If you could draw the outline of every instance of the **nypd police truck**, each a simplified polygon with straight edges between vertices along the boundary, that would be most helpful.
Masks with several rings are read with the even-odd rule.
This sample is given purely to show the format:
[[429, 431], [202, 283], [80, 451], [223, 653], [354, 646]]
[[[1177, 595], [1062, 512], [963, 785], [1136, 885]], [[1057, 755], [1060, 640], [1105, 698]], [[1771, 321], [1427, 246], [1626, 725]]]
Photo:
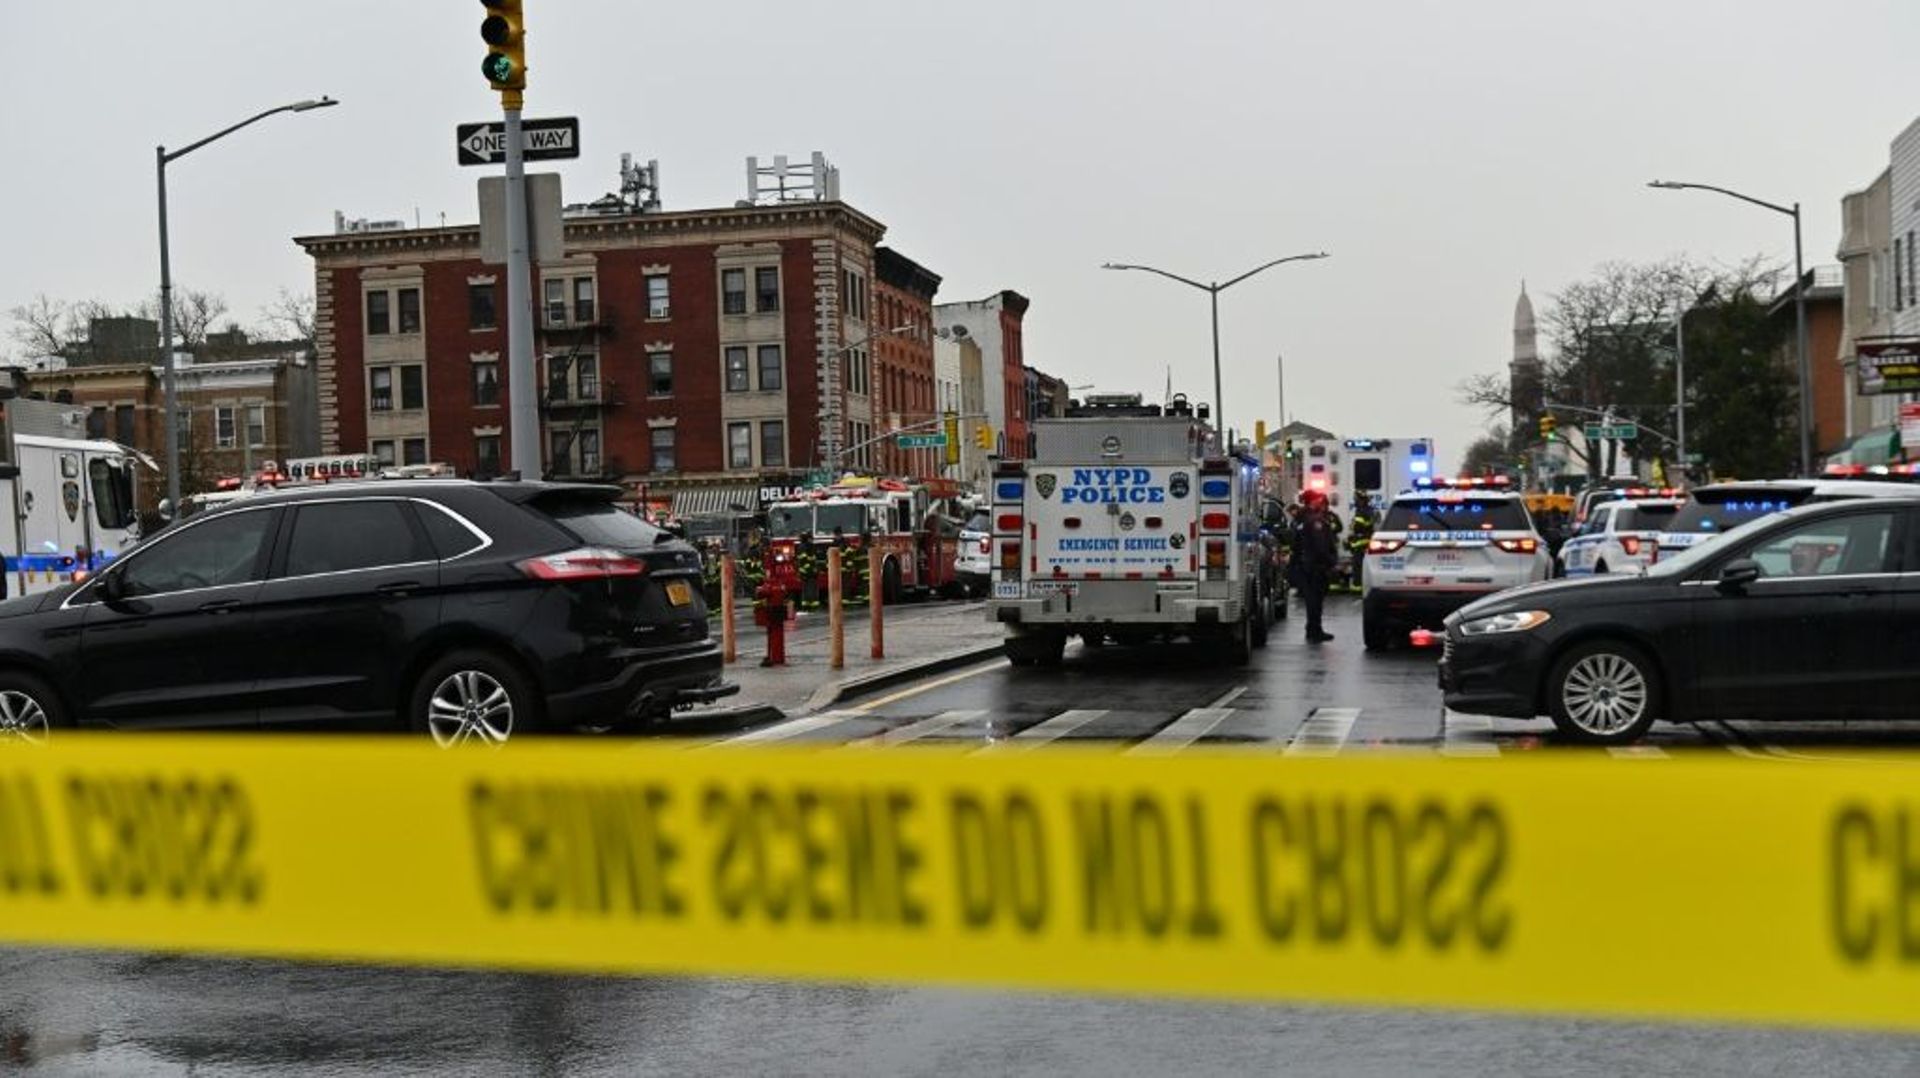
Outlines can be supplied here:
[[1268, 602], [1260, 571], [1258, 462], [1221, 451], [1203, 405], [1197, 411], [1178, 395], [1167, 407], [1143, 404], [1139, 395], [1108, 395], [1073, 404], [1064, 418], [1035, 420], [1035, 454], [1027, 461], [1003, 465], [993, 473], [989, 514], [992, 586], [987, 616], [1006, 626], [1005, 654], [1013, 665], [1056, 664], [1069, 636], [1079, 636], [1087, 648], [1183, 637], [1220, 649], [1227, 660], [1243, 664], [1266, 639]]

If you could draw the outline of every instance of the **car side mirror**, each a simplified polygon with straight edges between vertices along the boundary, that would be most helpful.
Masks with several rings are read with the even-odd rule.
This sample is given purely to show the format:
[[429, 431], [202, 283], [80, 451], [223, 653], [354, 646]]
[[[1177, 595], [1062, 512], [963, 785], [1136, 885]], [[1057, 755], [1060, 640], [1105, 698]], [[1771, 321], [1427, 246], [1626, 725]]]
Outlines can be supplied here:
[[1730, 593], [1743, 591], [1747, 586], [1756, 581], [1763, 575], [1757, 562], [1749, 558], [1739, 558], [1723, 566], [1716, 586], [1720, 591]]
[[104, 600], [110, 603], [116, 603], [126, 599], [126, 588], [123, 574], [118, 572], [107, 572], [99, 577], [97, 587], [98, 592]]

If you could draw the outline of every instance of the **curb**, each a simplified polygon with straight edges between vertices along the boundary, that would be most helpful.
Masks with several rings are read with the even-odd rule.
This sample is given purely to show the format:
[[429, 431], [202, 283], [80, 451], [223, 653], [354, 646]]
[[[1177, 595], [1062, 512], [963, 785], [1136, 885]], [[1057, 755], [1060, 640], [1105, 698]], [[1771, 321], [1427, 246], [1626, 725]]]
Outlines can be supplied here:
[[774, 705], [762, 703], [747, 703], [735, 707], [707, 710], [669, 719], [649, 732], [676, 736], [727, 733], [766, 723], [782, 721], [788, 717], [786, 713]]
[[1003, 644], [997, 640], [991, 644], [937, 656], [918, 662], [838, 682], [830, 682], [815, 690], [804, 709], [804, 713], [815, 712], [831, 706], [929, 675], [971, 665], [1000, 656], [1003, 652]]

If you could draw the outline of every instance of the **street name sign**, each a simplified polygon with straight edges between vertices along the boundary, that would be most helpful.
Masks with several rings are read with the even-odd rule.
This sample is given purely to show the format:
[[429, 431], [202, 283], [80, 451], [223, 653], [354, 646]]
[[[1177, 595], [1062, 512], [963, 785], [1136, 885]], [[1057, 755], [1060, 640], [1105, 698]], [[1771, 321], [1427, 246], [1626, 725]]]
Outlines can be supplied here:
[[[522, 125], [522, 146], [525, 160], [578, 159], [580, 147], [578, 117], [557, 118], [525, 120]], [[486, 165], [503, 163], [507, 157], [504, 122], [457, 124], [456, 138], [459, 165]]]
[[902, 434], [896, 436], [896, 446], [901, 449], [941, 448], [947, 445], [947, 436], [943, 433], [927, 433], [925, 434]]
[[1637, 425], [1630, 423], [1615, 425], [1587, 424], [1584, 429], [1585, 436], [1589, 439], [1607, 439], [1632, 440], [1637, 438]]

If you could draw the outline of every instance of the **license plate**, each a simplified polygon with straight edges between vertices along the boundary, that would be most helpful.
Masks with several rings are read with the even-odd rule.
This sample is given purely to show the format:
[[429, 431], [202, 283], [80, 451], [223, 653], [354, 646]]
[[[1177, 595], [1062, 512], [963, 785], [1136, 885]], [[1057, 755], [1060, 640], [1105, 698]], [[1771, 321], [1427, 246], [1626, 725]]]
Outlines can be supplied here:
[[684, 606], [690, 604], [692, 599], [692, 590], [689, 583], [682, 581], [671, 581], [666, 584], [666, 594], [671, 604], [675, 606]]

